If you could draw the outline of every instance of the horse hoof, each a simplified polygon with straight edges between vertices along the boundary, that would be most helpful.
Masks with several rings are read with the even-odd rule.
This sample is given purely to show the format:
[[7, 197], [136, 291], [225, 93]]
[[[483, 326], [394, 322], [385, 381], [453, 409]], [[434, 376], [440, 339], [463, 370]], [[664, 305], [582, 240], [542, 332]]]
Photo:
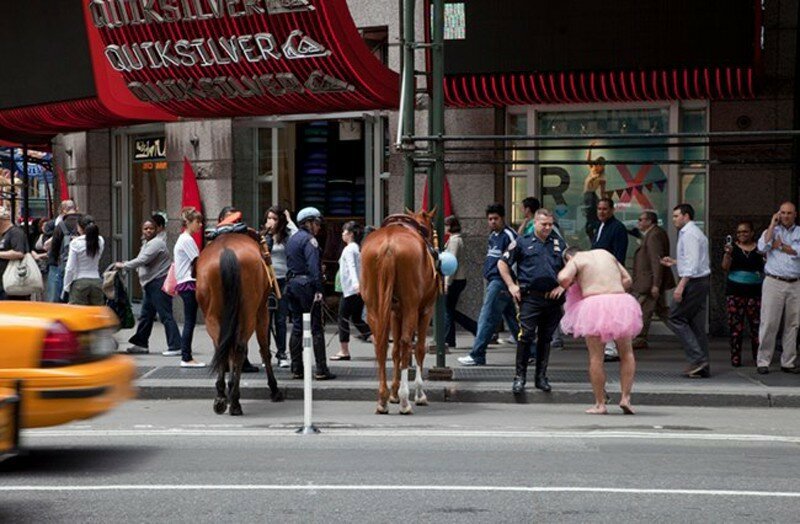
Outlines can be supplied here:
[[424, 396], [419, 398], [415, 399], [415, 404], [418, 406], [428, 406], [428, 400], [426, 396]]
[[243, 411], [240, 405], [232, 405], [230, 409], [230, 415], [233, 416], [241, 416], [243, 415]]
[[393, 404], [397, 404], [399, 403], [399, 399], [397, 396], [393, 395], [389, 397], [389, 402]]
[[376, 409], [375, 414], [381, 415], [385, 415], [389, 413], [389, 409], [386, 405], [378, 404], [378, 405]]
[[401, 406], [398, 412], [402, 415], [409, 415], [413, 414], [412, 406], [409, 404], [406, 406]]
[[282, 402], [285, 398], [285, 397], [282, 391], [278, 390], [273, 393], [272, 393], [270, 397], [272, 402]]
[[227, 409], [227, 400], [220, 398], [216, 398], [213, 404], [213, 409], [216, 414], [220, 415], [225, 413]]

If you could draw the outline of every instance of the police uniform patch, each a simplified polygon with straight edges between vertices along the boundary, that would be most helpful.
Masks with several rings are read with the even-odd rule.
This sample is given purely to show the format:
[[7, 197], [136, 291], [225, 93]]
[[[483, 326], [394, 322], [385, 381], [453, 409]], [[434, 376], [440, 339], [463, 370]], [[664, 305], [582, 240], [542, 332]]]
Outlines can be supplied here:
[[319, 248], [319, 244], [316, 238], [312, 237], [309, 242], [312, 243], [310, 244], [316, 248]]

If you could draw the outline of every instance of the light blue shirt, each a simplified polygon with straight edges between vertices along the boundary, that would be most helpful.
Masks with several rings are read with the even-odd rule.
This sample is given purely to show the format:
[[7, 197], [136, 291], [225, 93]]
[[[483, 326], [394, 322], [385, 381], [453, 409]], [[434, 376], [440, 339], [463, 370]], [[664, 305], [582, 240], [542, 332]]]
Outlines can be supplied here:
[[679, 278], [699, 278], [707, 276], [711, 273], [710, 267], [708, 239], [694, 221], [690, 221], [679, 230], [677, 248], [677, 270]]
[[793, 255], [785, 253], [777, 249], [773, 249], [771, 243], [767, 243], [765, 239], [767, 231], [764, 231], [758, 241], [757, 247], [760, 252], [766, 255], [765, 271], [767, 274], [784, 278], [800, 278], [800, 227], [794, 225], [788, 229], [779, 224], [774, 228], [773, 239], [780, 238], [784, 244], [790, 245], [797, 255]]

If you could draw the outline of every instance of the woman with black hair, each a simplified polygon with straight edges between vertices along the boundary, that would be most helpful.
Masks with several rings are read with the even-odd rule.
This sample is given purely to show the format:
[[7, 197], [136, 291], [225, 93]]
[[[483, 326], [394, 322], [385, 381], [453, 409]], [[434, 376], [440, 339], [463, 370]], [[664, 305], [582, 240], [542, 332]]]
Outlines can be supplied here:
[[[282, 297], [285, 293], [287, 270], [287, 261], [285, 247], [286, 242], [297, 230], [297, 226], [292, 222], [288, 211], [278, 205], [271, 206], [265, 215], [265, 224], [267, 244], [270, 250], [272, 264]], [[288, 314], [288, 300], [281, 298], [277, 303], [275, 310], [270, 316], [270, 323], [273, 327], [276, 346], [276, 357], [279, 367], [288, 368], [290, 364], [286, 353], [287, 339], [287, 328], [286, 321]]]
[[361, 333], [363, 338], [367, 339], [371, 334], [369, 326], [362, 319], [364, 304], [360, 294], [359, 282], [361, 265], [360, 254], [360, 243], [363, 237], [363, 230], [361, 226], [352, 220], [342, 225], [342, 240], [346, 245], [339, 259], [340, 278], [343, 296], [339, 308], [339, 330], [340, 350], [338, 354], [332, 356], [330, 360], [350, 360], [349, 342], [350, 338], [350, 321], [354, 324]]
[[99, 234], [99, 229], [91, 215], [83, 215], [78, 219], [77, 228], [79, 236], [73, 239], [69, 245], [69, 251], [64, 276], [62, 296], [69, 294], [69, 303], [79, 305], [92, 305], [99, 306], [105, 304], [105, 296], [102, 289], [102, 282], [99, 271], [99, 264], [104, 248], [104, 240]]

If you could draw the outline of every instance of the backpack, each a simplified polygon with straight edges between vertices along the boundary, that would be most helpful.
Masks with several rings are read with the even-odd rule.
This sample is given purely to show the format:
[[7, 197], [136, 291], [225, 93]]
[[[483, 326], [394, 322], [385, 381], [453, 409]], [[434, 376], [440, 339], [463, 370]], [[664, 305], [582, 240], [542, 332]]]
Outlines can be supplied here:
[[63, 236], [59, 254], [59, 267], [64, 268], [66, 267], [69, 251], [69, 246], [72, 239], [78, 236], [77, 229], [74, 234], [70, 232], [68, 227], [63, 220], [58, 224], [63, 234]]

